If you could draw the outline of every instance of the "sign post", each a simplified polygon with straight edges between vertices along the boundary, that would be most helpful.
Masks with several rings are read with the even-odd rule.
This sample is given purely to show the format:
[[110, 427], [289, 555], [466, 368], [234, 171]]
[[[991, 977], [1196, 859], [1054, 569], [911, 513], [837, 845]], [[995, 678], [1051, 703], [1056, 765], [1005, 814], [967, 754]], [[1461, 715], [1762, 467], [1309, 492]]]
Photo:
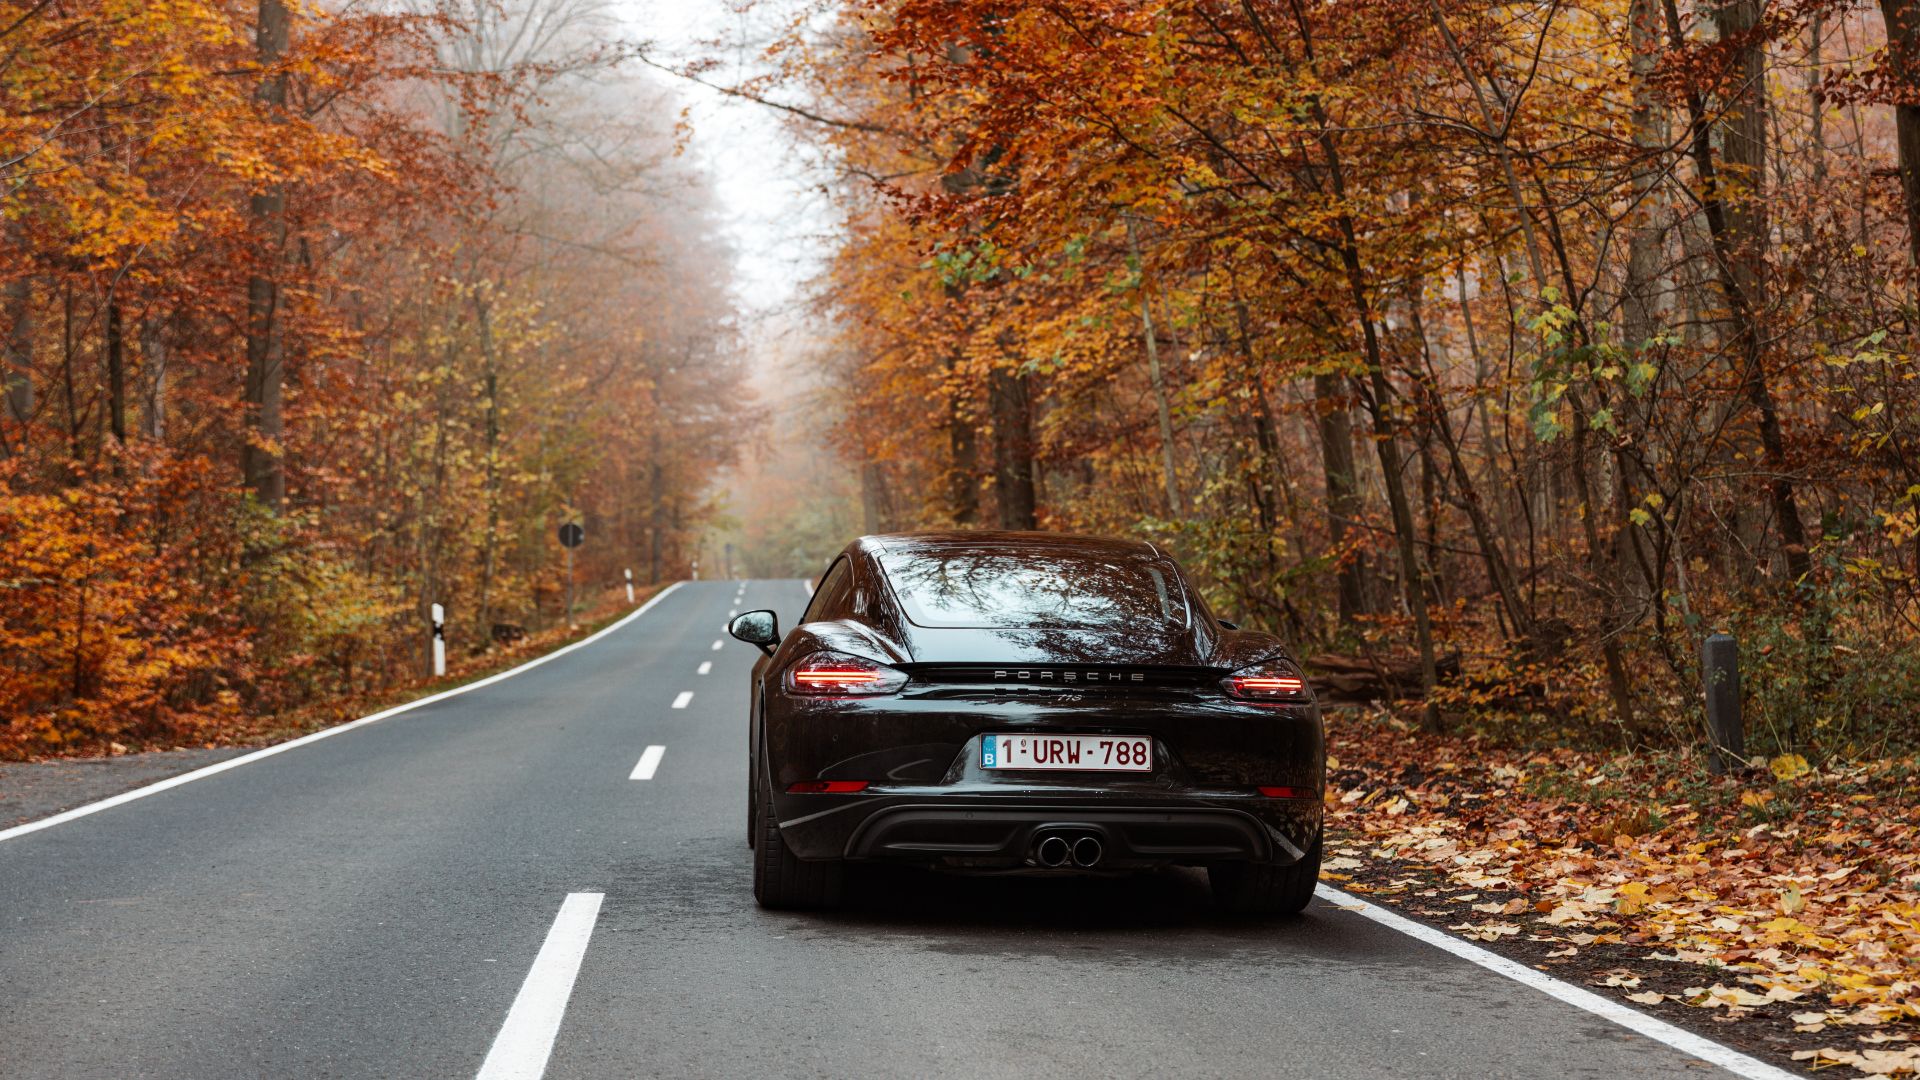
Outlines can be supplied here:
[[566, 553], [567, 599], [567, 617], [569, 629], [575, 628], [575, 588], [573, 560], [573, 550], [581, 545], [585, 538], [585, 529], [578, 521], [567, 521], [558, 528], [558, 537]]
[[633, 583], [633, 571], [629, 568], [624, 570], [625, 584], [627, 599], [630, 605], [635, 601], [635, 593]]
[[431, 608], [431, 638], [432, 668], [434, 676], [438, 677], [446, 675], [445, 624], [445, 608], [439, 603], [432, 603]]

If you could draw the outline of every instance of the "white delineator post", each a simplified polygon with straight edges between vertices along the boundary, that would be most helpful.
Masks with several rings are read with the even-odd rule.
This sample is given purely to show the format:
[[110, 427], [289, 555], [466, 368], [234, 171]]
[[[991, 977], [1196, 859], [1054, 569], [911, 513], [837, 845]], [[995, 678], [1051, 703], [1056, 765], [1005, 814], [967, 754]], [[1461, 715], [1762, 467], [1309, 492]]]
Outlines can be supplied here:
[[443, 605], [434, 602], [431, 606], [432, 660], [433, 674], [437, 677], [446, 675], [446, 658], [444, 633], [445, 623], [445, 614]]
[[633, 574], [631, 568], [624, 570], [626, 593], [629, 604], [633, 603], [635, 599], [635, 593], [633, 583]]

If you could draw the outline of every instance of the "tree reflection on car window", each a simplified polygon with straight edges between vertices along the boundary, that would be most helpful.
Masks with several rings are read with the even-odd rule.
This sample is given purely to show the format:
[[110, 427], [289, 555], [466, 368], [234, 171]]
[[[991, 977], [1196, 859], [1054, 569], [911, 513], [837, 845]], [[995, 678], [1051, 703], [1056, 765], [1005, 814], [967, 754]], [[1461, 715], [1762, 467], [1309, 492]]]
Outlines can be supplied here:
[[1049, 553], [1006, 549], [952, 548], [881, 554], [880, 562], [909, 620], [920, 626], [958, 628], [1093, 629], [1185, 627], [1188, 617], [1187, 601], [1177, 577], [1155, 560], [1138, 556], [1078, 554], [1066, 558]]

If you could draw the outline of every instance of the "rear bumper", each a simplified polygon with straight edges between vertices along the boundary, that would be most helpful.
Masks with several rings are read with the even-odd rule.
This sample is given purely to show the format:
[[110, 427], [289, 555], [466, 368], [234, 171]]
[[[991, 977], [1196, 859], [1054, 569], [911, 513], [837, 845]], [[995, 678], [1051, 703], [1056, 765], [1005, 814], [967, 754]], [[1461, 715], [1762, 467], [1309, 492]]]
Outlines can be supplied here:
[[1039, 866], [1034, 850], [1041, 836], [1056, 834], [1096, 837], [1104, 850], [1100, 868], [1118, 870], [1245, 861], [1288, 865], [1301, 857], [1319, 831], [1321, 810], [1318, 800], [1281, 800], [1246, 797], [1121, 799], [978, 796], [872, 792], [853, 795], [809, 795], [778, 798], [782, 835], [799, 858], [903, 862], [963, 869], [1000, 870]]

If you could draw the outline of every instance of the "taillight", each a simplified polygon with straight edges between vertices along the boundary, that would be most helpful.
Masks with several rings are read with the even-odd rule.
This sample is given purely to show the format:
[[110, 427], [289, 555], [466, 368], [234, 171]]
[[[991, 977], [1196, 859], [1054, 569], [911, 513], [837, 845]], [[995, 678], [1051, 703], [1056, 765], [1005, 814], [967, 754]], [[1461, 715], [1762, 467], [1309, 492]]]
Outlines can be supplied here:
[[861, 658], [823, 650], [804, 657], [789, 670], [785, 681], [788, 692], [805, 695], [840, 696], [885, 694], [897, 692], [906, 684], [907, 676], [897, 669]]
[[1259, 702], [1284, 703], [1304, 702], [1310, 700], [1307, 682], [1302, 673], [1290, 663], [1276, 660], [1266, 662], [1236, 671], [1221, 682], [1228, 695], [1244, 700]]

